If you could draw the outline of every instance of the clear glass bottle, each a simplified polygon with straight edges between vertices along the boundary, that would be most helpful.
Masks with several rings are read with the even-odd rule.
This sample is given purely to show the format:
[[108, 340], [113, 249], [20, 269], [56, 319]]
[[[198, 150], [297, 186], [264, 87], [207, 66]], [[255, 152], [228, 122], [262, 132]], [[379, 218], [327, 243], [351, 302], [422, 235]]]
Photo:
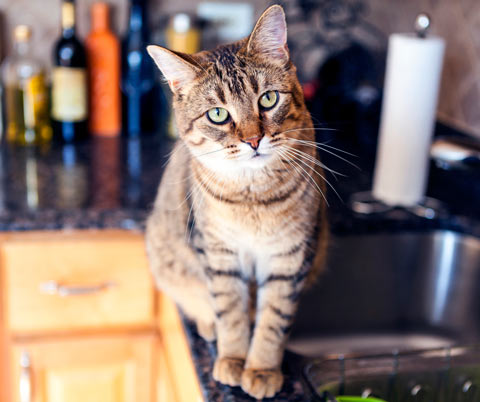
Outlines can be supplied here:
[[14, 28], [14, 48], [12, 53], [3, 63], [1, 72], [4, 90], [6, 139], [10, 142], [22, 145], [39, 145], [47, 143], [51, 140], [52, 134], [49, 117], [48, 103], [48, 95], [43, 64], [32, 56], [30, 48], [31, 28], [25, 25], [20, 25]]

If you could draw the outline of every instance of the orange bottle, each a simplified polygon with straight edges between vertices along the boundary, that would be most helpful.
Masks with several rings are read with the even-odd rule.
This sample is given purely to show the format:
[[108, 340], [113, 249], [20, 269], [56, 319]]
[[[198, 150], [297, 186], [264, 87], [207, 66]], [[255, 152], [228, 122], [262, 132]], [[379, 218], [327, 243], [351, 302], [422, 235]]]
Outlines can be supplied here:
[[93, 4], [91, 11], [91, 30], [86, 39], [89, 81], [89, 101], [90, 113], [89, 126], [90, 132], [94, 135], [105, 137], [112, 137], [120, 135], [121, 127], [120, 69], [120, 47], [117, 39], [110, 29], [109, 22], [109, 8], [107, 4], [99, 2]]

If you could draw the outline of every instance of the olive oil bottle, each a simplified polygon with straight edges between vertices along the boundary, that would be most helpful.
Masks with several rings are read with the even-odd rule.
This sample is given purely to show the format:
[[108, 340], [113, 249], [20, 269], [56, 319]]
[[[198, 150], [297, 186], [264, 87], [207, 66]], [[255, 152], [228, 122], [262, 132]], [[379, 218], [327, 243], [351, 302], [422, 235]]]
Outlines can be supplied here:
[[6, 139], [10, 142], [21, 145], [40, 145], [50, 142], [52, 135], [49, 117], [49, 101], [43, 65], [31, 55], [30, 47], [31, 27], [24, 25], [19, 25], [14, 30], [14, 47], [13, 52], [3, 63], [1, 72], [4, 90], [5, 124]]

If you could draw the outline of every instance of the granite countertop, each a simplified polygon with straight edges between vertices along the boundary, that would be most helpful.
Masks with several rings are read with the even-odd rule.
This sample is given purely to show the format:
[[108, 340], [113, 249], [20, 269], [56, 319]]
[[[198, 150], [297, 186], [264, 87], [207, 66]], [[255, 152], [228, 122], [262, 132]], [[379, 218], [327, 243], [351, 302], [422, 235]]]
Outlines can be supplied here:
[[[93, 139], [78, 145], [53, 146], [43, 149], [35, 149], [0, 146], [0, 231], [122, 228], [130, 230], [142, 230], [147, 216], [152, 206], [161, 175], [173, 145], [171, 141], [153, 137], [145, 137], [141, 139]], [[480, 236], [480, 177], [478, 172], [446, 172], [432, 167], [427, 195], [439, 198], [448, 204], [450, 212], [433, 219], [418, 218], [401, 210], [394, 210], [386, 214], [366, 217], [357, 215], [348, 208], [348, 199], [353, 192], [370, 190], [374, 156], [371, 146], [366, 150], [357, 141], [351, 141], [348, 132], [338, 132], [322, 140], [358, 155], [346, 157], [358, 165], [358, 169], [327, 153], [321, 153], [322, 161], [330, 167], [346, 175], [337, 179], [329, 175], [329, 179], [339, 195], [329, 191], [329, 212], [332, 232], [338, 235], [362, 232], [447, 229]], [[233, 389], [217, 384], [211, 376], [216, 347], [204, 341], [196, 333], [191, 323], [184, 320], [185, 330], [191, 346], [195, 364], [206, 400], [223, 401], [253, 401], [238, 388]], [[288, 369], [289, 358], [284, 361], [286, 376], [285, 384], [280, 394], [275, 397], [274, 401], [303, 401], [307, 399], [303, 389], [299, 373]]]
[[94, 139], [75, 145], [54, 146], [34, 149], [2, 145], [0, 149], [0, 231], [21, 230], [97, 229], [108, 228], [141, 229], [153, 202], [161, 175], [173, 143], [153, 137], [148, 137], [140, 139]]

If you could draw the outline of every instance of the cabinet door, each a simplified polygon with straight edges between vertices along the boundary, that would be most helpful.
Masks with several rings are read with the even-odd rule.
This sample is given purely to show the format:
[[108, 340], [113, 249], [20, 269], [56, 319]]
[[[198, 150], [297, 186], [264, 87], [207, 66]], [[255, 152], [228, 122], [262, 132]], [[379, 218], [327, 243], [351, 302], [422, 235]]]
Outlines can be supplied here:
[[148, 402], [153, 401], [155, 342], [153, 335], [138, 335], [134, 336], [115, 336], [42, 341], [14, 344], [12, 353], [14, 402]]

